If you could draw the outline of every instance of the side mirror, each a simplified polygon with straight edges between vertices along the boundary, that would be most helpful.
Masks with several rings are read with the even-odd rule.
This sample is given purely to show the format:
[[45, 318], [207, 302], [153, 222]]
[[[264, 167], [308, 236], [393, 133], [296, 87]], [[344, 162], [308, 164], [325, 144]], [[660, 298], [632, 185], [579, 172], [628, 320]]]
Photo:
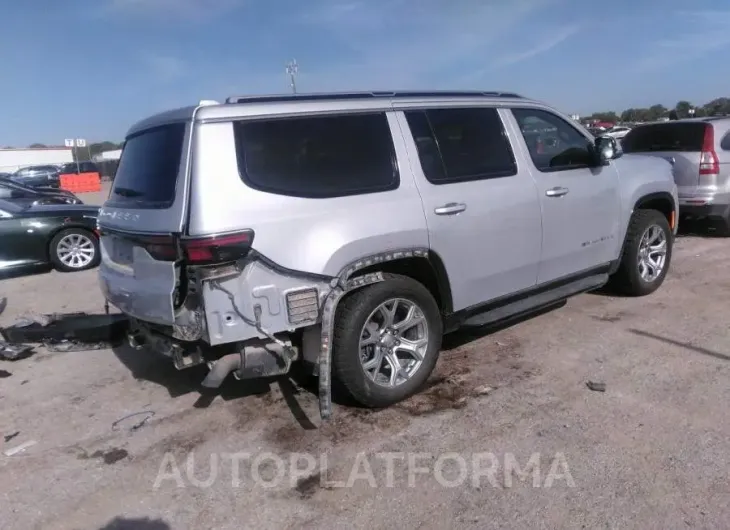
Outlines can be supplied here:
[[616, 139], [608, 136], [600, 136], [595, 139], [594, 146], [594, 151], [596, 155], [598, 165], [606, 165], [610, 160], [618, 158], [622, 153], [619, 145]]

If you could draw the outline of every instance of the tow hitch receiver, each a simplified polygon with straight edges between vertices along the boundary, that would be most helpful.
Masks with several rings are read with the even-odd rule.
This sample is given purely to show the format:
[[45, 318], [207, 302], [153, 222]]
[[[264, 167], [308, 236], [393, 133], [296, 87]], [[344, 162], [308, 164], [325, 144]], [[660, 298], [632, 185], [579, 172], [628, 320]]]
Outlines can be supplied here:
[[185, 350], [179, 346], [177, 347], [173, 347], [172, 352], [172, 356], [175, 368], [181, 370], [204, 363], [204, 359], [199, 347], [192, 350]]

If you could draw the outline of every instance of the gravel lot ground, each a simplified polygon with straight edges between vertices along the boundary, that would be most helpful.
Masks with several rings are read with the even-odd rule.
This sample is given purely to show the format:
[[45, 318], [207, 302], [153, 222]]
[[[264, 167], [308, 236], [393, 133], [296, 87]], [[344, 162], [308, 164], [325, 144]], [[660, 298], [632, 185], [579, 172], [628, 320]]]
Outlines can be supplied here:
[[[112, 350], [69, 353], [38, 352], [27, 360], [0, 363], [10, 375], [0, 381], [0, 422], [4, 451], [29, 441], [38, 442], [15, 456], [0, 455], [0, 528], [51, 529], [136, 528], [151, 529], [250, 528], [499, 528], [727, 528], [730, 517], [730, 417], [725, 410], [730, 399], [730, 344], [725, 317], [730, 288], [727, 272], [730, 244], [723, 239], [691, 236], [678, 238], [671, 272], [662, 290], [647, 298], [627, 300], [594, 293], [573, 299], [566, 306], [489, 335], [462, 332], [449, 337], [428, 390], [390, 410], [370, 412], [338, 404], [332, 422], [320, 426], [315, 396], [297, 383], [226, 384], [221, 395], [211, 400], [196, 393], [201, 371], [177, 372], [167, 360], [121, 347]], [[26, 312], [103, 311], [94, 271], [75, 274], [49, 274], [0, 282], [0, 292], [10, 300], [0, 327]], [[494, 458], [496, 473], [478, 475], [473, 458]], [[295, 463], [313, 470], [307, 479], [290, 467], [291, 453], [303, 453]], [[114, 424], [120, 418], [141, 411], [155, 412], [142, 426], [135, 428], [148, 413]], [[606, 382], [606, 392], [593, 392], [586, 387], [587, 380]], [[539, 475], [519, 475], [539, 456]], [[230, 453], [249, 453], [236, 471]], [[442, 456], [456, 452], [466, 463], [460, 477], [456, 459]], [[383, 454], [395, 452], [391, 478]], [[488, 395], [476, 395], [483, 384], [494, 388]]]

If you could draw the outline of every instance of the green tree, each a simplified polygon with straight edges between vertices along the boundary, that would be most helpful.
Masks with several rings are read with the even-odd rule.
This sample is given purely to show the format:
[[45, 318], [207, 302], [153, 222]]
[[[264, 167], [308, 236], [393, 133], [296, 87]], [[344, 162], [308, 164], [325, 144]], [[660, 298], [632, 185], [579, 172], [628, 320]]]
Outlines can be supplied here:
[[730, 114], [730, 98], [722, 97], [713, 100], [703, 106], [705, 111], [707, 115]]
[[607, 122], [615, 122], [619, 121], [619, 116], [613, 111], [606, 111], [602, 112], [598, 112], [593, 114], [588, 118], [591, 119]]
[[45, 148], [48, 147], [44, 144], [36, 143], [34, 143], [30, 145], [29, 148]]
[[689, 117], [690, 115], [689, 111], [693, 108], [690, 102], [686, 101], [687, 100], [682, 100], [677, 103], [675, 107], [677, 114], [680, 119]]
[[663, 105], [658, 104], [651, 106], [648, 110], [649, 121], [655, 121], [663, 117], [668, 113], [668, 109]]

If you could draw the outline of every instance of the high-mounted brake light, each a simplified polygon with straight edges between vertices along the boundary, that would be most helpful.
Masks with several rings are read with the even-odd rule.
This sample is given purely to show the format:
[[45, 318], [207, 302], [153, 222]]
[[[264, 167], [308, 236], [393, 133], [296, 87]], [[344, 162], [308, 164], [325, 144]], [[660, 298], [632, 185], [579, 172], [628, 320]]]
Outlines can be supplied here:
[[190, 238], [182, 240], [182, 245], [186, 262], [192, 265], [214, 264], [237, 260], [246, 256], [250, 250], [254, 237], [254, 232], [250, 230], [246, 230], [234, 234], [230, 234], [201, 238]]
[[706, 124], [703, 142], [702, 151], [700, 155], [699, 175], [714, 175], [719, 173], [719, 160], [715, 151], [714, 144], [714, 127], [710, 124]]

